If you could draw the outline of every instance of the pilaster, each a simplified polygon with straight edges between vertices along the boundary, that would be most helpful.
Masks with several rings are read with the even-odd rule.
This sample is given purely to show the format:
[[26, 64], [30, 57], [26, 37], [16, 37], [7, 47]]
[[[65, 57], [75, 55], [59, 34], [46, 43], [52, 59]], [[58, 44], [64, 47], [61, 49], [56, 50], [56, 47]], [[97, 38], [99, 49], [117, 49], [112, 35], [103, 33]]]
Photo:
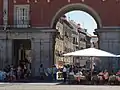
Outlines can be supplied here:
[[[98, 35], [99, 41], [99, 48], [106, 51], [110, 52], [114, 54], [120, 54], [120, 27], [103, 27], [105, 28], [97, 29], [96, 31]], [[106, 68], [113, 69], [117, 70], [118, 69], [120, 64], [118, 60], [118, 58], [103, 58], [105, 59], [100, 59], [102, 60], [104, 69]]]
[[33, 34], [33, 37], [31, 41], [32, 41], [32, 49], [33, 53], [32, 68], [32, 76], [39, 76], [39, 72], [40, 64], [43, 64], [43, 67], [46, 68], [50, 67], [54, 64], [53, 63], [54, 58], [53, 60], [54, 55], [53, 50], [54, 52], [54, 40], [53, 35], [54, 37], [54, 32], [46, 32], [48, 33], [43, 33], [39, 34], [42, 36], [40, 38], [36, 33], [35, 37]]

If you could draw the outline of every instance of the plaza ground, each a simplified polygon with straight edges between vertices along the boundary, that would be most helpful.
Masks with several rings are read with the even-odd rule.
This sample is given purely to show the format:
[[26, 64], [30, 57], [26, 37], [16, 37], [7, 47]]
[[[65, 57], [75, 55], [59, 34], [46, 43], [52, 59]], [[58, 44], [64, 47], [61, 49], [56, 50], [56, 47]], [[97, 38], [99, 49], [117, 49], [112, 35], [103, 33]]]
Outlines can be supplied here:
[[120, 86], [96, 86], [92, 85], [94, 86], [88, 85], [59, 85], [59, 83], [0, 83], [0, 90], [120, 90]]

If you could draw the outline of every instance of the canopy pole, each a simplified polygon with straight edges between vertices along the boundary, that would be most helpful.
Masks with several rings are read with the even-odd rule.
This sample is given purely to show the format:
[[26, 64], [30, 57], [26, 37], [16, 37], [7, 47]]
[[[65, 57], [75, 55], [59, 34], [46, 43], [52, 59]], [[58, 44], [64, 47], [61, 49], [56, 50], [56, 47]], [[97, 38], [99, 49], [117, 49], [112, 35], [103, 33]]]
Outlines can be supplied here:
[[92, 66], [93, 68], [93, 64], [92, 60], [93, 62], [93, 57], [90, 57], [90, 59], [91, 67], [90, 65], [91, 71], [90, 73], [91, 77], [91, 81], [92, 79], [92, 75], [93, 71]]

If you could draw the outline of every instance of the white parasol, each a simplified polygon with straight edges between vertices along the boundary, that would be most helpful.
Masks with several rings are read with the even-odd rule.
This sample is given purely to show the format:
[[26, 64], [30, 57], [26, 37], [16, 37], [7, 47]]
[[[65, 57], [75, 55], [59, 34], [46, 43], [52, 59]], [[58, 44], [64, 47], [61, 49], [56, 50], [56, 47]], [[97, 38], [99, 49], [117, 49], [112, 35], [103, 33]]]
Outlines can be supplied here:
[[62, 55], [66, 56], [83, 56], [96, 57], [116, 57], [118, 56], [109, 52], [104, 51], [99, 49], [93, 48], [86, 48], [88, 49], [84, 49], [73, 52], [72, 52], [65, 54]]

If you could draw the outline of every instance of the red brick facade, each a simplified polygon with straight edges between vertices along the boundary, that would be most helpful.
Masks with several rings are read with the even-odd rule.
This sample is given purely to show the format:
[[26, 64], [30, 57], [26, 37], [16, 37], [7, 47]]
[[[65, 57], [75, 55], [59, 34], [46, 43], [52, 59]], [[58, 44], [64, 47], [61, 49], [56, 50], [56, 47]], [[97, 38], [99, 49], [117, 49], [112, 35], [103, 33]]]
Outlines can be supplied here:
[[[33, 27], [50, 27], [51, 23], [53, 17], [59, 9], [68, 4], [72, 3], [82, 3], [87, 5], [94, 9], [100, 16], [102, 23], [103, 26], [119, 26], [120, 24], [120, 9], [119, 11], [120, 6], [120, 2], [118, 2], [115, 0], [107, 0], [103, 2], [102, 0], [85, 0], [85, 2], [82, 2], [82, 0], [72, 0], [70, 1], [72, 2], [68, 3], [68, 0], [50, 0], [49, 4], [47, 1], [48, 0], [36, 0], [39, 2], [35, 3], [35, 0], [28, 0], [31, 2], [27, 3], [27, 0], [16, 0], [16, 3], [13, 3], [13, 0], [8, 0], [9, 2], [9, 21], [8, 19], [9, 24], [13, 24], [13, 10], [14, 10], [13, 6], [16, 4], [30, 4], [30, 20], [31, 20], [30, 22]], [[1, 21], [2, 15], [2, 0], [0, 0], [0, 25], [2, 21], [2, 19]]]

